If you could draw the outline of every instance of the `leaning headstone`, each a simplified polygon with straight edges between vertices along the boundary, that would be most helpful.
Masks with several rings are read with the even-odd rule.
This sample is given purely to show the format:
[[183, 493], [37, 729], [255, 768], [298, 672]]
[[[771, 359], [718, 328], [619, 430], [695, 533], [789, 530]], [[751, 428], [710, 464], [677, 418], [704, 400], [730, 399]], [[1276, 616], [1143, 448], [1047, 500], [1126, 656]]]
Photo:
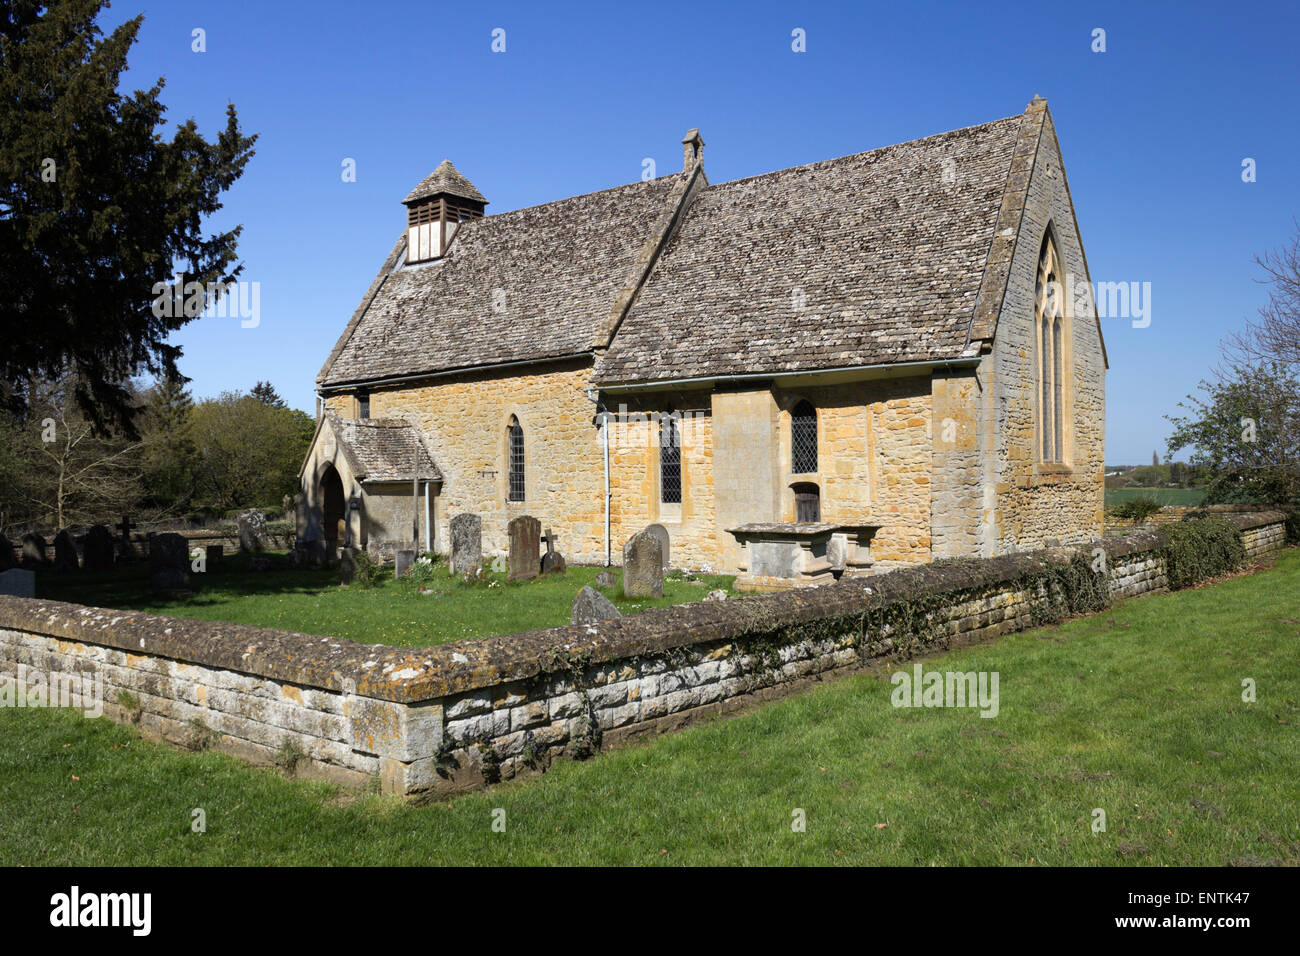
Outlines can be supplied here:
[[0, 572], [8, 570], [17, 566], [17, 562], [11, 542], [4, 535], [0, 535]]
[[260, 552], [269, 549], [270, 543], [266, 528], [266, 519], [262, 512], [255, 510], [249, 510], [240, 514], [237, 518], [239, 547], [241, 551]]
[[0, 573], [0, 595], [9, 595], [30, 598], [35, 598], [35, 575], [33, 571], [20, 568], [10, 568]]
[[46, 562], [45, 556], [46, 544], [45, 539], [39, 534], [33, 532], [22, 535], [22, 566], [29, 569], [45, 566]]
[[115, 545], [112, 533], [104, 525], [95, 525], [90, 528], [86, 536], [84, 547], [84, 566], [87, 571], [96, 571], [107, 570], [113, 566]]
[[607, 588], [615, 586], [617, 582], [617, 576], [615, 572], [607, 569], [600, 572], [596, 578], [596, 587]]
[[620, 617], [621, 613], [610, 600], [590, 586], [585, 586], [576, 595], [571, 608], [571, 624], [593, 624]]
[[665, 573], [669, 570], [670, 564], [670, 539], [668, 531], [661, 524], [650, 524], [643, 530], [647, 533], [654, 535], [660, 544], [662, 559], [662, 568]]
[[399, 578], [403, 577], [408, 574], [415, 561], [416, 552], [413, 549], [397, 550], [395, 556], [395, 576]]
[[514, 519], [508, 524], [509, 536], [509, 581], [536, 578], [540, 569], [540, 521], [535, 517], [524, 515]]
[[452, 576], [459, 576], [482, 562], [481, 519], [479, 515], [467, 513], [454, 515], [450, 522], [451, 548], [449, 563], [449, 571]]
[[157, 590], [190, 590], [190, 559], [188, 542], [183, 536], [173, 533], [150, 535], [149, 549], [150, 577], [152, 587]]
[[627, 597], [663, 597], [663, 570], [662, 555], [658, 538], [648, 531], [642, 531], [632, 536], [624, 546], [623, 555], [623, 590]]
[[53, 541], [54, 551], [54, 558], [53, 569], [57, 572], [75, 571], [81, 569], [76, 546], [70, 531], [63, 529], [58, 532]]

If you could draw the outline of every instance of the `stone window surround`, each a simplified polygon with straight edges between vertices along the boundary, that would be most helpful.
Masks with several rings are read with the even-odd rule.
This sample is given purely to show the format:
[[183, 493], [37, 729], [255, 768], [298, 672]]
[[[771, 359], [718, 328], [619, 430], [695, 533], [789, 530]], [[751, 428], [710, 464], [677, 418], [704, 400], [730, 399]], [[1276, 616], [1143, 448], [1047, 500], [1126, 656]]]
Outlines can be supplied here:
[[[781, 460], [780, 468], [784, 477], [782, 496], [782, 510], [791, 521], [795, 520], [797, 508], [795, 486], [808, 484], [817, 486], [823, 512], [825, 504], [825, 486], [823, 480], [824, 453], [826, 446], [824, 431], [824, 418], [816, 401], [809, 395], [802, 392], [780, 393], [778, 400], [780, 409], [780, 440], [778, 450]], [[815, 411], [817, 428], [818, 470], [814, 472], [793, 472], [793, 410], [802, 402], [807, 402]], [[869, 458], [871, 450], [869, 446], [867, 452]]]
[[[1072, 305], [1061, 294], [1059, 367], [1061, 380], [1060, 394], [1049, 396], [1054, 405], [1059, 402], [1055, 415], [1060, 424], [1060, 449], [1055, 449], [1052, 459], [1045, 458], [1043, 387], [1043, 356], [1047, 353], [1044, 341], [1041, 303], [1035, 301], [1034, 316], [1034, 355], [1033, 360], [1035, 423], [1035, 464], [1029, 484], [1053, 483], [1073, 476], [1073, 407], [1074, 377]], [[1045, 228], [1036, 265], [1036, 287], [1041, 278], [1045, 264], [1049, 263], [1055, 267], [1051, 272], [1056, 275], [1056, 282], [1060, 283], [1065, 270], [1053, 223], [1049, 221]], [[1053, 361], [1054, 370], [1059, 363]]]

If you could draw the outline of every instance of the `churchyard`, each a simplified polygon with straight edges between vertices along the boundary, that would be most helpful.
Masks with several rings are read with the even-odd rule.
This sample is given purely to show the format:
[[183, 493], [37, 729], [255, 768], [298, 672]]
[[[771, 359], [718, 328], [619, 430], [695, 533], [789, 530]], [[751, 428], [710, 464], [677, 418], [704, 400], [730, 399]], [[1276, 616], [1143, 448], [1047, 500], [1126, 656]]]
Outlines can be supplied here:
[[[1300, 722], [1300, 662], [1294, 653], [1300, 550], [1281, 552], [1275, 566], [1201, 587], [1122, 602], [1107, 611], [923, 660], [928, 669], [1000, 672], [1003, 701], [996, 721], [965, 708], [913, 709], [891, 707], [890, 664], [737, 715], [604, 753], [595, 761], [558, 761], [546, 775], [424, 804], [297, 779], [278, 769], [254, 769], [220, 752], [186, 752], [141, 738], [137, 729], [63, 710], [0, 710], [0, 801], [0, 864], [93, 865], [455, 864], [1208, 865], [1299, 864], [1294, 809], [1300, 802], [1295, 763]], [[1259, 702], [1243, 703], [1240, 682], [1252, 674], [1259, 681]], [[202, 833], [191, 826], [196, 807], [206, 814]], [[1107, 812], [1105, 831], [1095, 830], [1096, 809]]]
[[[542, 576], [523, 582], [510, 582], [507, 570], [492, 571], [489, 565], [481, 582], [469, 584], [450, 575], [446, 559], [435, 557], [424, 586], [397, 580], [391, 565], [382, 568], [373, 587], [341, 586], [338, 569], [249, 569], [255, 558], [238, 552], [224, 555], [220, 566], [191, 576], [194, 594], [159, 594], [151, 585], [148, 565], [144, 562], [99, 572], [41, 576], [37, 595], [83, 605], [147, 611], [162, 615], [238, 623], [332, 636], [360, 642], [414, 647], [567, 624], [576, 592], [589, 585], [610, 599], [622, 614], [704, 599], [713, 590], [734, 594], [731, 576], [670, 574], [664, 578], [662, 597], [627, 598], [622, 594], [620, 570], [613, 571], [615, 584], [602, 587], [596, 580], [604, 569], [570, 565], [565, 574]], [[261, 557], [283, 565], [285, 553], [269, 552]]]

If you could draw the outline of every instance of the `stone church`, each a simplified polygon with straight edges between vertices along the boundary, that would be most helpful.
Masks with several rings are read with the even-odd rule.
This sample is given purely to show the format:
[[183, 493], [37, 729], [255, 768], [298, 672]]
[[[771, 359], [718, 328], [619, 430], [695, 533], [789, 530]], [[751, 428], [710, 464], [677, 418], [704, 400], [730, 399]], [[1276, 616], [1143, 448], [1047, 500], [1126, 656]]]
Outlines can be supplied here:
[[[699, 130], [688, 132], [679, 173], [492, 216], [485, 195], [446, 160], [405, 197], [405, 226], [318, 375], [319, 423], [301, 474], [300, 538], [385, 552], [400, 548], [447, 550], [451, 515], [481, 515], [485, 549], [506, 547], [508, 520], [525, 513], [538, 517], [571, 563], [619, 564], [626, 539], [652, 522], [668, 529], [674, 566], [755, 574], [755, 543], [775, 539], [819, 560], [829, 537], [849, 540], [848, 563], [865, 572], [944, 557], [990, 555], [1092, 538], [1102, 532], [1106, 355], [1086, 260], [1053, 122], [1045, 100], [1036, 97], [1022, 114], [905, 143], [720, 184], [708, 182]], [[812, 580], [826, 562], [803, 564]]]

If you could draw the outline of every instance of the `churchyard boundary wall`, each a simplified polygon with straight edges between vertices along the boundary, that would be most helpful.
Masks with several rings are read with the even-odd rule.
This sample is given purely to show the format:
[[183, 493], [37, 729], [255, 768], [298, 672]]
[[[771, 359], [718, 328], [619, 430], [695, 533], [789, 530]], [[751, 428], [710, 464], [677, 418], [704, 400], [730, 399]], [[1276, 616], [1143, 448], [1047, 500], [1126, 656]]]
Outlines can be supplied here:
[[[279, 765], [300, 774], [407, 795], [469, 788], [545, 768], [555, 757], [584, 757], [617, 742], [791, 692], [833, 673], [1016, 631], [1168, 587], [1167, 537], [1153, 530], [1072, 547], [986, 558], [944, 561], [814, 588], [658, 609], [594, 625], [573, 625], [409, 650], [235, 624], [172, 618], [35, 599], [0, 597], [0, 681], [24, 671], [101, 676], [104, 715], [176, 744], [223, 750], [253, 762]], [[1283, 547], [1285, 516], [1277, 511], [1226, 516], [1252, 560]]]

